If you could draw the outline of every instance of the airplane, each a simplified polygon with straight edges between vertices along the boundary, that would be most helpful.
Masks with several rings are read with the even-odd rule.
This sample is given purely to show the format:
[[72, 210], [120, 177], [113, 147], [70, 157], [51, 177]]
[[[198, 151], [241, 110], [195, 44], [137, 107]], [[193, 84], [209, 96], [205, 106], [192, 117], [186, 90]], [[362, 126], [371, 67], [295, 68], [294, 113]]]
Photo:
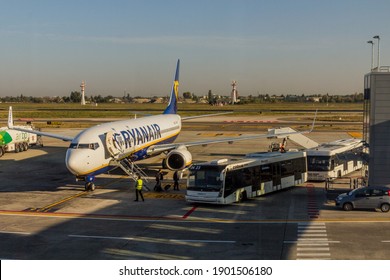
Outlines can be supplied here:
[[[133, 174], [133, 162], [165, 153], [166, 155], [162, 162], [163, 166], [171, 170], [182, 170], [192, 164], [192, 155], [187, 147], [220, 143], [231, 143], [238, 141], [267, 137], [272, 138], [294, 134], [312, 132], [314, 125], [314, 120], [311, 130], [302, 132], [292, 132], [269, 135], [269, 134], [236, 137], [197, 141], [185, 143], [174, 143], [182, 128], [182, 120], [226, 114], [222, 113], [185, 117], [180, 117], [177, 112], [179, 77], [180, 60], [178, 59], [169, 102], [162, 114], [134, 119], [129, 119], [99, 124], [83, 130], [76, 137], [71, 137], [39, 131], [27, 131], [29, 132], [70, 142], [70, 145], [66, 152], [65, 162], [68, 170], [76, 176], [76, 180], [85, 181], [85, 191], [95, 190], [94, 180], [96, 176], [119, 167], [129, 175]], [[12, 107], [10, 107], [8, 119], [8, 127], [16, 130], [25, 131], [13, 126]]]

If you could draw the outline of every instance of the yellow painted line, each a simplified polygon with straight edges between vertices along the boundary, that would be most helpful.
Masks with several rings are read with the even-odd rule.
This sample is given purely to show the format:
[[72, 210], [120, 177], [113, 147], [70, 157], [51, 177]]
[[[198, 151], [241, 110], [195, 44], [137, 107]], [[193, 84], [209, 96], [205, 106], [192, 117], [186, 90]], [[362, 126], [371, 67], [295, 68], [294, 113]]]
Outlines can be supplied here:
[[75, 198], [82, 196], [88, 193], [87, 191], [82, 191], [82, 192], [68, 197], [53, 203], [41, 208], [37, 208], [36, 211], [41, 212], [45, 212], [49, 211], [52, 208], [56, 206], [64, 203]]
[[181, 200], [185, 198], [184, 194], [166, 193], [148, 192], [147, 192], [143, 194], [145, 198], [163, 199], [176, 199]]
[[[30, 208], [29, 211], [43, 212], [47, 212], [48, 211], [52, 208], [59, 205], [76, 198], [80, 197], [89, 193], [89, 191], [81, 191], [81, 192], [71, 196], [65, 198], [48, 205], [40, 208]], [[113, 180], [106, 184], [107, 185], [102, 186], [102, 188], [106, 187], [122, 180], [126, 178], [127, 178], [127, 176], [123, 176], [115, 180]]]

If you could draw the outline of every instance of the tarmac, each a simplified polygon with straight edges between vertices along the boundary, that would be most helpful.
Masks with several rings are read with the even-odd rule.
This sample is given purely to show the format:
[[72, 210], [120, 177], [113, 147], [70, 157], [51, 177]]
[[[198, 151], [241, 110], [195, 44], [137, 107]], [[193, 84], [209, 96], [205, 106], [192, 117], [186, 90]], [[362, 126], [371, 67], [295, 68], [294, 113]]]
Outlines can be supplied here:
[[[150, 259], [161, 260], [214, 259], [261, 259], [265, 260], [328, 259], [390, 259], [390, 241], [387, 233], [390, 229], [390, 214], [372, 210], [345, 212], [335, 207], [332, 196], [325, 189], [323, 182], [309, 182], [287, 190], [248, 200], [242, 203], [222, 206], [185, 203], [184, 199], [185, 189], [185, 180], [180, 181], [180, 191], [145, 192], [145, 202], [134, 202], [134, 182], [121, 172], [101, 175], [96, 179], [97, 189], [92, 192], [85, 192], [83, 182], [76, 182], [65, 166], [64, 159], [68, 143], [59, 140], [44, 138], [44, 147], [31, 149], [19, 154], [10, 153], [1, 158], [0, 217], [0, 259]], [[190, 148], [196, 162], [225, 157], [241, 157], [249, 152], [266, 151], [273, 140], [260, 139], [229, 144], [221, 144]], [[196, 130], [192, 129], [183, 131], [177, 140], [178, 142], [250, 133], [227, 130], [214, 131]], [[161, 158], [156, 157], [144, 161], [139, 164], [148, 172], [150, 179], [148, 187], [153, 190], [155, 172], [160, 168]], [[318, 142], [326, 142], [350, 136], [344, 132], [312, 132], [309, 137]], [[71, 136], [77, 134], [77, 129], [54, 129], [50, 131]], [[167, 172], [163, 184], [172, 184], [172, 172]], [[337, 192], [345, 191], [349, 186], [339, 186]], [[292, 142], [286, 148], [298, 148]]]

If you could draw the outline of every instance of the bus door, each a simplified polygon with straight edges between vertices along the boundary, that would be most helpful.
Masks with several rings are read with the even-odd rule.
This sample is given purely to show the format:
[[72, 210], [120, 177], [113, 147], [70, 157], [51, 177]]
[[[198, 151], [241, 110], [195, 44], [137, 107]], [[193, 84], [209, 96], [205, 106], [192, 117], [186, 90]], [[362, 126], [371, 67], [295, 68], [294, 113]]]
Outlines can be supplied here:
[[280, 189], [276, 186], [280, 186], [281, 184], [281, 166], [279, 162], [272, 164], [272, 178], [274, 189]]
[[252, 173], [252, 192], [256, 192], [260, 190], [261, 190], [260, 170], [260, 166], [256, 166], [251, 169]]

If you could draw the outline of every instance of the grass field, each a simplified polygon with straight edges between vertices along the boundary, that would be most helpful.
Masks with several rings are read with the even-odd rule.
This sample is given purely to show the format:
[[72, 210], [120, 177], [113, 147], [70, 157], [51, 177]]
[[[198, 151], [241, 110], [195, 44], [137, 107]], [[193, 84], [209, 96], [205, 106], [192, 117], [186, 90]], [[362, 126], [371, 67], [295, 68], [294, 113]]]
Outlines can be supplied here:
[[[7, 118], [8, 110], [8, 106], [13, 106], [14, 116], [17, 118], [94, 118], [106, 118], [131, 116], [136, 112], [151, 113], [155, 114], [163, 111], [167, 104], [152, 104], [148, 103], [140, 104], [100, 104], [96, 106], [89, 105], [83, 106], [79, 104], [41, 104], [19, 103], [0, 103], [0, 119]], [[204, 113], [223, 111], [232, 111], [237, 115], [260, 114], [276, 114], [270, 111], [300, 110], [304, 111], [309, 110], [317, 110], [321, 111], [334, 110], [362, 110], [363, 105], [354, 103], [336, 103], [327, 105], [320, 103], [281, 103], [259, 104], [229, 105], [221, 107], [213, 106], [206, 104], [188, 104], [184, 103], [178, 105], [180, 114], [185, 115], [199, 114], [199, 112]]]
[[[34, 124], [38, 127], [88, 127], [94, 124], [87, 121], [78, 120], [77, 122], [62, 122], [63, 119], [110, 119], [118, 119], [133, 118], [135, 113], [136, 115], [158, 114], [162, 112], [167, 104], [152, 104], [148, 103], [140, 104], [100, 104], [96, 106], [89, 105], [83, 106], [79, 104], [40, 104], [18, 103], [0, 103], [0, 126], [6, 125], [9, 105], [13, 107], [14, 120], [23, 119], [34, 119]], [[185, 116], [207, 114], [228, 111], [233, 111], [228, 117], [241, 116], [268, 116], [287, 117], [293, 121], [306, 120], [313, 117], [313, 111], [318, 109], [317, 121], [335, 122], [334, 128], [339, 124], [345, 122], [361, 122], [363, 117], [361, 112], [363, 105], [352, 103], [340, 103], [327, 105], [322, 103], [281, 103], [259, 104], [229, 105], [221, 107], [213, 106], [206, 104], [191, 104], [183, 103], [178, 105], [180, 115]], [[48, 120], [52, 121], [52, 125], [46, 125]]]

